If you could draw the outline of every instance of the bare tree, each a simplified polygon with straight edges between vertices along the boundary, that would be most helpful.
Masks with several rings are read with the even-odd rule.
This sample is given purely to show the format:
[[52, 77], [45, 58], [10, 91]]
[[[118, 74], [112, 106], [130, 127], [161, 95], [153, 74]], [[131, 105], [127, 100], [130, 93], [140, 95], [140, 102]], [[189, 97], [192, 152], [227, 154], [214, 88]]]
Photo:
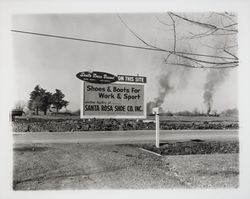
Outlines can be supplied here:
[[18, 100], [20, 101], [17, 101], [14, 107], [14, 109], [18, 110], [22, 110], [22, 112], [27, 105], [27, 101], [22, 100]]
[[179, 83], [183, 89], [187, 84], [187, 77], [191, 69], [201, 68], [202, 69], [209, 69], [207, 75], [203, 96], [204, 102], [207, 107], [209, 113], [211, 110], [213, 100], [213, 96], [217, 88], [224, 80], [228, 73], [229, 69], [237, 67], [239, 63], [237, 52], [238, 45], [237, 42], [237, 18], [236, 14], [227, 12], [221, 13], [209, 12], [211, 13], [179, 13], [167, 12], [165, 16], [161, 15], [155, 17], [158, 22], [164, 27], [168, 28], [168, 32], [167, 36], [172, 41], [169, 43], [159, 42], [161, 46], [154, 45], [147, 41], [128, 25], [120, 15], [119, 17], [121, 21], [133, 35], [147, 47], [161, 51], [166, 53], [163, 59], [164, 64], [161, 68], [159, 78], [159, 90], [158, 95], [154, 102], [155, 106], [162, 106], [167, 95], [174, 92], [178, 86], [171, 84], [171, 80], [173, 77], [179, 79]]
[[[171, 49], [168, 49], [153, 45], [148, 42], [137, 33], [129, 27], [127, 23], [119, 16], [119, 17], [122, 22], [135, 37], [148, 47], [161, 50], [167, 53], [164, 59], [165, 64], [194, 68], [212, 68], [216, 69], [238, 67], [237, 46], [237, 16], [233, 13], [224, 12], [226, 13], [196, 13], [186, 14], [186, 17], [184, 13], [178, 14], [179, 13], [167, 12], [165, 19], [160, 19], [157, 15], [156, 18], [159, 23], [165, 26], [171, 27], [173, 38], [173, 44]], [[203, 54], [199, 51], [205, 52]]]

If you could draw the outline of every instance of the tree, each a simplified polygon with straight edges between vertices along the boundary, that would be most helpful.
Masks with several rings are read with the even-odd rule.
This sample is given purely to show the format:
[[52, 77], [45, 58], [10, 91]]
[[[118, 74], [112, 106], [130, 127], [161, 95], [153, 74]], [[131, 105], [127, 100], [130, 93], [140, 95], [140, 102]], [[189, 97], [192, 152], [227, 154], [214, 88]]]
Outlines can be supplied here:
[[[214, 12], [198, 13], [177, 13], [169, 12], [164, 15], [156, 15], [155, 18], [164, 29], [164, 34], [165, 35], [159, 33], [159, 40], [155, 38], [156, 40], [153, 45], [152, 40], [153, 39], [145, 38], [144, 29], [141, 29], [141, 32], [134, 30], [124, 21], [122, 17], [118, 16], [122, 22], [134, 37], [136, 37], [143, 45], [149, 49], [157, 51], [164, 52], [163, 63], [160, 69], [158, 80], [159, 86], [158, 96], [155, 99], [156, 106], [160, 107], [164, 103], [165, 99], [170, 93], [174, 93], [179, 88], [186, 88], [188, 81], [188, 76], [190, 73], [191, 69], [200, 69], [207, 73], [205, 85], [204, 83], [203, 96], [204, 102], [207, 107], [208, 113], [212, 109], [213, 97], [217, 89], [223, 82], [231, 70], [230, 69], [238, 67], [239, 63], [237, 52], [238, 47], [237, 38], [238, 31], [237, 26], [237, 15], [234, 13], [225, 12], [221, 13]], [[163, 36], [167, 37], [163, 40]], [[173, 80], [175, 80], [174, 85]]]
[[27, 106], [27, 102], [22, 100], [20, 100], [16, 102], [14, 109], [19, 110], [24, 110]]
[[155, 50], [161, 51], [166, 53], [166, 57], [164, 59], [164, 64], [175, 66], [181, 66], [191, 68], [202, 68], [217, 69], [237, 67], [239, 62], [237, 55], [237, 32], [238, 34], [237, 25], [237, 16], [233, 13], [226, 12], [222, 13], [211, 12], [203, 13], [178, 13], [168, 12], [164, 18], [156, 16], [156, 18], [161, 25], [168, 28], [166, 31], [172, 32], [172, 40], [168, 39], [166, 44], [163, 42], [157, 42], [164, 45], [164, 46], [154, 45], [147, 41], [138, 33], [131, 29], [123, 19], [119, 16], [120, 20], [135, 37], [145, 46]]
[[221, 112], [221, 115], [223, 115], [227, 117], [234, 116], [238, 116], [239, 112], [238, 114], [238, 109], [236, 108], [232, 109], [227, 109]]
[[68, 101], [62, 99], [66, 96], [62, 93], [62, 91], [58, 89], [55, 89], [55, 93], [52, 96], [52, 104], [56, 109], [57, 113], [61, 108], [65, 107], [66, 108], [69, 103]]
[[30, 99], [28, 105], [29, 109], [35, 111], [37, 115], [39, 110], [43, 111], [46, 116], [47, 112], [47, 111], [50, 106], [52, 103], [52, 94], [39, 86], [38, 84], [30, 94]]
[[43, 92], [44, 94], [45, 90], [43, 89], [38, 85], [36, 85], [36, 86], [32, 92], [30, 94], [30, 99], [28, 103], [28, 108], [31, 110], [35, 111], [38, 116], [38, 112], [42, 104], [42, 102], [41, 97]]
[[53, 101], [52, 97], [52, 93], [45, 91], [46, 92], [42, 93], [41, 100], [40, 110], [44, 112], [44, 115], [48, 114], [47, 113], [47, 111], [50, 107]]

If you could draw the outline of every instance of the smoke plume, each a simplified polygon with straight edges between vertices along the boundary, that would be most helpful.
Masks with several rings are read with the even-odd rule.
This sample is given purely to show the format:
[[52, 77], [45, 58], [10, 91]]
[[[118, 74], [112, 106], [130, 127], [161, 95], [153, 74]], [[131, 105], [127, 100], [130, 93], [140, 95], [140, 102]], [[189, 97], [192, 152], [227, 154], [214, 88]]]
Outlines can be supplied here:
[[148, 107], [148, 109], [152, 109], [154, 107], [160, 107], [160, 111], [162, 108], [162, 104], [166, 101], [166, 97], [170, 94], [175, 92], [178, 90], [185, 88], [187, 85], [187, 77], [188, 77], [190, 73], [190, 69], [188, 68], [183, 67], [174, 65], [166, 65], [164, 62], [161, 67], [158, 77], [158, 87], [159, 85], [158, 95], [154, 100], [153, 102], [149, 102]]
[[213, 98], [217, 88], [223, 83], [225, 79], [228, 75], [229, 74], [229, 70], [227, 69], [217, 69], [219, 70], [214, 69], [210, 69], [206, 77], [206, 82], [204, 86], [204, 92], [203, 97], [205, 105], [206, 103], [207, 109], [207, 114], [209, 114], [212, 108]]
[[159, 97], [155, 98], [155, 103], [156, 107], [161, 107], [161, 106], [163, 103], [165, 98], [169, 93], [174, 92], [174, 86], [172, 86], [170, 85], [171, 77], [174, 76], [174, 71], [169, 69], [164, 69], [166, 70], [161, 70], [159, 77], [159, 87], [158, 96]]

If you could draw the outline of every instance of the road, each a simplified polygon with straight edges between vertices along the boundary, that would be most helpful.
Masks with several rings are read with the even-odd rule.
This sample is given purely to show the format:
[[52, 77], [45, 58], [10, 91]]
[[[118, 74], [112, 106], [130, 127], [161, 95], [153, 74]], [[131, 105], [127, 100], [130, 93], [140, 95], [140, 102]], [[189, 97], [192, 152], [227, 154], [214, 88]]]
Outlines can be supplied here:
[[[103, 143], [118, 144], [141, 143], [146, 143], [151, 142], [155, 140], [155, 130], [138, 130], [136, 131], [108, 131], [104, 132], [100, 131], [84, 132], [37, 132], [19, 133], [15, 133], [13, 136], [15, 145], [16, 144], [41, 143]], [[168, 141], [182, 141], [196, 139], [215, 141], [238, 140], [238, 130], [160, 130], [160, 138], [161, 142]]]

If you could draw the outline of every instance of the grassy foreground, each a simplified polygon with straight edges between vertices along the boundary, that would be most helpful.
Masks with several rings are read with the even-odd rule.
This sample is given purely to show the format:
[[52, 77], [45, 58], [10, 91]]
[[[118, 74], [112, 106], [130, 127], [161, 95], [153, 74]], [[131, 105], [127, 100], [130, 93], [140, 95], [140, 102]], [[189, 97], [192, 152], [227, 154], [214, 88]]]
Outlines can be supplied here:
[[[164, 156], [157, 156], [140, 149], [140, 147], [154, 150], [153, 144], [139, 145], [119, 145], [85, 144], [46, 144], [14, 145], [13, 190], [47, 190], [70, 189], [134, 189], [157, 188], [237, 188], [239, 183], [239, 167], [238, 146], [238, 142], [226, 143], [217, 143], [205, 142], [190, 141], [192, 142], [172, 143], [166, 143], [161, 146], [160, 153]], [[190, 154], [190, 144], [194, 149]], [[207, 146], [214, 146], [209, 151]], [[207, 150], [206, 154], [201, 152]]]

